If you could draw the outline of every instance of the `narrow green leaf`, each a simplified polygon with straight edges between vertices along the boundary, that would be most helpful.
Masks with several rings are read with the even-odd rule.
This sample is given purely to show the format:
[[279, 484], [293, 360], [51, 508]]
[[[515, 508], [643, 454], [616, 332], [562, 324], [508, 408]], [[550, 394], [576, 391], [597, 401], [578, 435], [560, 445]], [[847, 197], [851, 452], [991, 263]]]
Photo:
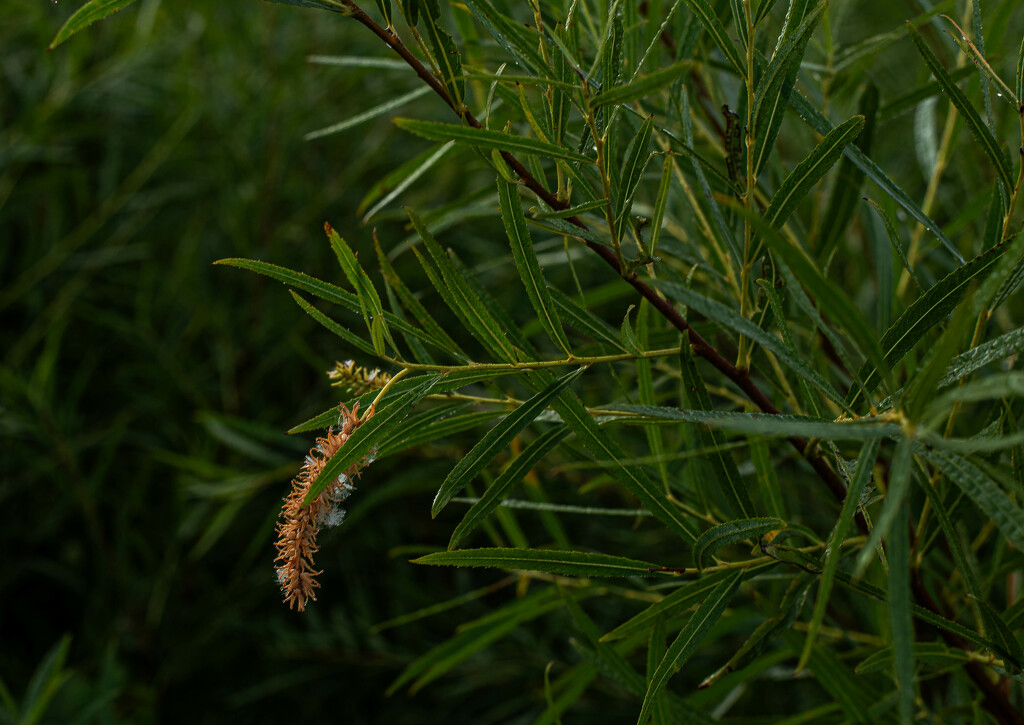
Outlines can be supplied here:
[[460, 347], [436, 321], [425, 307], [400, 278], [388, 259], [381, 246], [375, 237], [374, 247], [382, 275], [398, 297], [402, 304], [412, 315], [427, 334], [442, 342], [446, 351], [454, 357], [462, 361], [468, 361], [467, 357]]
[[413, 247], [432, 283], [449, 307], [491, 354], [501, 360], [509, 362], [516, 360], [516, 355], [507, 333], [490, 313], [487, 307], [463, 275], [444, 252], [427, 228], [415, 213], [406, 209], [411, 221], [441, 275], [439, 280], [437, 274]]
[[72, 638], [66, 633], [46, 654], [33, 673], [25, 692], [21, 705], [21, 718], [16, 722], [26, 725], [34, 725], [42, 720], [52, 699], [72, 674], [64, 666], [69, 652]]
[[640, 128], [627, 147], [620, 172], [621, 176], [616, 203], [616, 220], [620, 221], [628, 216], [631, 210], [634, 196], [643, 174], [650, 159], [649, 146], [653, 128], [653, 116], [648, 116], [641, 124]]
[[482, 548], [437, 552], [412, 560], [414, 564], [496, 568], [520, 571], [536, 571], [567, 576], [592, 577], [612, 577], [653, 576], [651, 570], [660, 568], [656, 564], [615, 556], [590, 552], [509, 548]]
[[1005, 359], [1024, 350], [1024, 325], [1012, 331], [971, 349], [955, 357], [951, 362], [939, 384], [940, 387], [947, 386], [965, 377], [992, 362]]
[[901, 512], [905, 514], [904, 503], [910, 491], [912, 477], [911, 468], [913, 443], [908, 439], [902, 436], [897, 443], [890, 468], [889, 485], [881, 513], [876, 519], [868, 540], [861, 549], [854, 568], [854, 577], [860, 577], [872, 558], [877, 548]]
[[431, 375], [420, 378], [421, 382], [417, 386], [386, 401], [378, 407], [373, 415], [356, 428], [339, 451], [326, 463], [309, 489], [303, 501], [303, 505], [307, 506], [352, 465], [358, 462], [397, 430], [410, 407], [426, 396], [439, 379], [438, 375]]
[[766, 517], [762, 518], [741, 519], [728, 522], [713, 527], [703, 533], [695, 544], [693, 552], [694, 562], [698, 570], [703, 570], [716, 550], [723, 546], [747, 539], [757, 538], [772, 531], [784, 529], [787, 525], [782, 519]]
[[1024, 511], [988, 476], [980, 469], [968, 460], [954, 453], [938, 450], [926, 450], [922, 448], [917, 451], [942, 472], [970, 498], [973, 503], [990, 519], [1013, 546], [1019, 549], [1024, 545]]
[[771, 11], [778, 0], [761, 0], [758, 4], [754, 15], [753, 24], [756, 28], [764, 20]]
[[539, 265], [516, 188], [505, 180], [498, 178], [497, 182], [499, 203], [502, 219], [511, 247], [513, 259], [530, 301], [544, 330], [559, 349], [568, 356], [572, 356], [572, 351], [562, 326]]
[[353, 347], [372, 357], [378, 354], [372, 345], [368, 343], [362, 338], [335, 321], [327, 315], [321, 312], [296, 292], [288, 290], [295, 301], [305, 312], [331, 332]]
[[[827, 261], [846, 234], [857, 208], [865, 175], [848, 156], [844, 155], [837, 170], [836, 179], [822, 223], [821, 233], [812, 244], [817, 259], [822, 262]], [[854, 143], [864, 154], [870, 154], [876, 125], [880, 95], [876, 85], [869, 80], [858, 102], [858, 114], [865, 116], [865, 127]]]
[[391, 439], [380, 448], [380, 456], [387, 456], [411, 448], [424, 445], [433, 441], [446, 438], [461, 432], [473, 429], [488, 423], [502, 413], [496, 410], [471, 412], [459, 415], [454, 414], [466, 404], [457, 404], [428, 410], [409, 418], [402, 433]]
[[672, 173], [674, 169], [674, 157], [670, 154], [666, 154], [663, 163], [662, 173], [655, 202], [654, 211], [651, 221], [651, 229], [648, 249], [650, 256], [656, 256], [669, 194], [671, 190]]
[[451, 124], [402, 118], [395, 118], [394, 123], [401, 128], [428, 139], [436, 141], [452, 141], [480, 148], [496, 149], [517, 154], [533, 155], [582, 163], [592, 163], [588, 157], [564, 147], [529, 137], [517, 136], [495, 131]]
[[[853, 143], [844, 149], [844, 154], [875, 183], [930, 232], [936, 236], [953, 257], [962, 263], [964, 258], [956, 247], [945, 235], [938, 224], [933, 220], [871, 159]], [[825, 136], [832, 131], [833, 127], [829, 119], [796, 90], [790, 97], [790, 104], [807, 124]]]
[[596, 341], [609, 345], [622, 352], [628, 352], [611, 326], [582, 307], [555, 287], [551, 287], [549, 291], [551, 298], [561, 314], [571, 326]]
[[810, 368], [805, 361], [796, 355], [776, 336], [767, 332], [729, 307], [701, 295], [676, 282], [658, 279], [650, 281], [669, 297], [677, 300], [716, 322], [724, 328], [732, 330], [747, 337], [771, 352], [785, 365], [813, 384], [829, 398], [842, 406], [842, 397], [834, 387], [817, 372]]
[[427, 150], [404, 163], [372, 186], [361, 200], [356, 212], [364, 224], [394, 200], [456, 147], [454, 142], [448, 142]]
[[705, 29], [741, 78], [746, 79], [747, 73], [746, 65], [724, 26], [721, 22], [708, 0], [686, 0], [687, 4], [698, 18]]
[[726, 186], [732, 188], [735, 182], [722, 176], [715, 168], [692, 149], [695, 141], [688, 92], [685, 87], [681, 87], [678, 100], [686, 145], [683, 145], [689, 157], [694, 174], [697, 179], [714, 223], [711, 230], [718, 242], [728, 250], [734, 273], [742, 267], [742, 253], [730, 227], [722, 211], [722, 207], [715, 197], [704, 171], [706, 169], [719, 176]]
[[[1006, 248], [1002, 246], [991, 249], [956, 269], [930, 288], [926, 293], [913, 302], [910, 306], [882, 336], [880, 344], [884, 353], [885, 369], [891, 369], [915, 346], [930, 329], [943, 320], [960, 303], [972, 280], [982, 279], [994, 269], [996, 263]], [[858, 373], [867, 392], [873, 391], [880, 381], [877, 363], [872, 371], [870, 358]], [[849, 397], [852, 404], [856, 403], [860, 389], [852, 389]]]
[[749, 443], [752, 464], [754, 465], [761, 487], [762, 495], [768, 513], [773, 516], [781, 518], [785, 510], [780, 486], [774, 462], [771, 457], [771, 449], [765, 441], [758, 437], [751, 436]]
[[433, 92], [433, 89], [428, 86], [423, 86], [408, 93], [389, 100], [361, 113], [334, 124], [306, 133], [302, 139], [309, 141], [340, 133], [356, 126], [384, 115], [393, 110], [401, 107], [423, 96]]
[[894, 249], [897, 253], [904, 267], [918, 287], [922, 287], [920, 280], [910, 264], [905, 252], [899, 233], [889, 216], [875, 200], [865, 198], [883, 222], [885, 228], [891, 244]]
[[690, 70], [692, 66], [692, 61], [684, 60], [644, 75], [639, 75], [626, 84], [618, 85], [602, 91], [593, 100], [591, 104], [592, 108], [597, 109], [607, 105], [622, 104], [629, 104], [636, 100], [646, 98], [672, 83]]
[[917, 29], [908, 23], [907, 29], [919, 53], [924, 59], [946, 95], [956, 108], [994, 166], [1006, 194], [1010, 194], [1014, 186], [1009, 167], [1004, 156], [991, 132], [984, 123], [965, 95], [950, 77], [941, 63], [928, 47]]
[[440, 79], [456, 109], [462, 108], [465, 86], [459, 51], [451, 35], [441, 27], [440, 8], [437, 2], [425, 2], [421, 4], [425, 10], [423, 28], [423, 34], [428, 40], [435, 64], [439, 70]]
[[539, 76], [546, 77], [548, 65], [537, 49], [537, 36], [510, 18], [500, 13], [489, 0], [465, 0], [465, 4], [493, 39], [509, 53], [520, 67]]
[[[756, 512], [739, 472], [731, 452], [721, 448], [721, 442], [715, 432], [708, 428], [699, 427], [697, 432], [703, 446], [715, 452], [706, 458], [731, 510], [731, 514], [739, 518], [751, 518]], [[683, 397], [687, 407], [698, 411], [711, 412], [713, 408], [708, 392], [694, 360], [687, 333], [683, 335], [680, 350], [680, 362]]]
[[[355, 254], [347, 243], [329, 224], [325, 223], [324, 228], [334, 252], [344, 273], [358, 296], [362, 313], [368, 329], [373, 334], [373, 324], [382, 325], [379, 334], [388, 340], [392, 348], [396, 347], [384, 321], [384, 310], [379, 296], [371, 280], [356, 258]], [[382, 343], [377, 350], [378, 355], [385, 353]]]
[[630, 463], [632, 456], [626, 453], [597, 423], [578, 399], [568, 390], [562, 397], [553, 402], [552, 406], [566, 424], [570, 426], [580, 441], [597, 460], [603, 462], [610, 474], [671, 530], [690, 543], [695, 542], [697, 537], [693, 530], [694, 526], [676, 504], [669, 500], [661, 486], [653, 481], [637, 466]]
[[783, 118], [784, 112], [811, 35], [827, 5], [823, 0], [808, 13], [797, 28], [784, 39], [759, 80], [754, 105], [754, 170], [756, 178], [764, 167], [775, 144]]
[[558, 396], [582, 374], [585, 368], [581, 368], [566, 375], [521, 405], [485, 434], [469, 453], [458, 462], [437, 492], [431, 510], [432, 517], [436, 517], [452, 498], [456, 495], [520, 432], [542, 412], [546, 409], [551, 401]]
[[73, 35], [91, 24], [108, 16], [134, 3], [136, 0], [91, 0], [71, 15], [55, 36], [48, 49], [52, 50]]
[[743, 576], [743, 571], [737, 571], [724, 580], [703, 602], [669, 648], [667, 653], [650, 680], [638, 720], [638, 725], [643, 725], [657, 696], [665, 687], [670, 677], [680, 669], [695, 651], [710, 629], [720, 618], [738, 588]]
[[782, 183], [771, 200], [763, 215], [766, 222], [774, 228], [780, 228], [794, 211], [799, 203], [811, 190], [840, 157], [844, 148], [859, 135], [865, 124], [865, 118], [861, 116], [854, 116], [831, 131], [818, 143], [809, 155], [798, 164]]
[[1024, 99], [1024, 38], [1022, 38], [1021, 47], [1019, 51], [1016, 72], [1016, 94], [1018, 99]]
[[[731, 569], [706, 573], [699, 578], [686, 583], [661, 600], [650, 606], [603, 636], [602, 641], [624, 639], [645, 631], [660, 623], [666, 623], [684, 613], [689, 609], [707, 598], [712, 591], [734, 575]], [[747, 577], [762, 573], [766, 570], [778, 566], [778, 562], [772, 561], [749, 566], [745, 570]]]
[[[913, 652], [914, 659], [922, 664], [937, 667], [944, 671], [948, 669], [962, 668], [970, 659], [970, 653], [961, 650], [951, 649], [938, 642], [914, 643]], [[893, 648], [886, 647], [873, 654], [858, 665], [854, 671], [859, 675], [865, 675], [890, 671], [894, 664], [894, 655]]]
[[839, 516], [829, 538], [815, 603], [804, 646], [797, 668], [799, 670], [804, 669], [809, 661], [816, 637], [824, 620], [838, 565], [842, 555], [842, 544], [852, 524], [866, 486], [872, 475], [872, 469], [880, 447], [879, 441], [868, 441], [862, 448], [857, 461], [857, 465]]
[[[1009, 104], [1016, 112], [1021, 104], [1019, 97], [994, 70], [985, 58], [983, 50], [977, 46], [967, 37], [957, 23], [947, 16], [942, 16], [956, 28], [956, 32], [945, 31], [963, 51], [975, 64], [981, 72], [982, 88], [982, 94], [987, 98], [989, 94], [988, 81], [993, 82], [996, 88], [996, 95]], [[980, 0], [975, 0], [975, 10], [972, 14], [972, 19], [974, 26], [973, 32], [979, 43], [984, 40], [980, 25], [981, 20], [980, 11], [977, 4]], [[991, 107], [987, 108], [991, 125]]]
[[[908, 508], [905, 502], [900, 502], [896, 514], [898, 518], [887, 538], [889, 571], [888, 575], [890, 632], [893, 644], [894, 670], [898, 687], [898, 713], [902, 725], [909, 725], [913, 722], [915, 693], [914, 634], [911, 610], [910, 560], [912, 556], [909, 538], [907, 514]], [[910, 478], [910, 444], [900, 441], [907, 449], [905, 466], [900, 456], [901, 452], [898, 446], [893, 462], [890, 478], [891, 485], [887, 500], [892, 496], [898, 483], [892, 480], [898, 476]], [[880, 518], [876, 526], [882, 523]]]
[[455, 529], [449, 542], [448, 549], [452, 550], [488, 516], [499, 505], [503, 502], [512, 490], [532, 468], [540, 460], [565, 438], [569, 431], [565, 425], [559, 425], [549, 429], [527, 446], [490, 485], [477, 502], [472, 505]]
[[598, 200], [589, 201], [561, 210], [556, 210], [531, 213], [531, 218], [536, 220], [553, 219], [565, 219], [573, 216], [577, 216], [601, 209], [609, 204], [608, 199], [596, 199]]

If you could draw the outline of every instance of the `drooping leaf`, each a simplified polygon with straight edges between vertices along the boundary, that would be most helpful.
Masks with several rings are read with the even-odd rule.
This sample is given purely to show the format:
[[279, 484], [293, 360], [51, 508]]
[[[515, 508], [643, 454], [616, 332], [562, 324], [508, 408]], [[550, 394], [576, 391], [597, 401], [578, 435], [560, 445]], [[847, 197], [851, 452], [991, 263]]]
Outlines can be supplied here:
[[821, 1], [803, 18], [798, 27], [781, 40], [781, 45], [764, 71], [758, 83], [753, 110], [755, 146], [753, 152], [755, 178], [762, 171], [773, 148], [783, 119], [784, 112], [811, 35], [828, 3]]
[[735, 520], [714, 526], [703, 533], [694, 546], [694, 563], [698, 570], [702, 570], [719, 547], [747, 539], [756, 539], [769, 532], [783, 529], [786, 525], [785, 521], [777, 518], [767, 517]]
[[766, 222], [774, 228], [780, 228], [794, 211], [799, 203], [811, 190], [840, 157], [845, 147], [859, 135], [865, 124], [865, 118], [861, 116], [854, 116], [828, 133], [815, 147], [807, 157], [800, 162], [786, 178], [775, 193], [763, 215]]
[[558, 396], [582, 374], [584, 367], [569, 373], [533, 397], [507, 416], [497, 425], [485, 434], [472, 450], [457, 463], [438, 491], [431, 508], [431, 513], [435, 518], [453, 497], [503, 449]]
[[559, 425], [549, 429], [535, 440], [518, 456], [510, 464], [490, 485], [476, 503], [472, 505], [454, 531], [447, 549], [452, 550], [470, 533], [503, 501], [513, 488], [519, 483], [532, 467], [565, 438], [569, 431], [565, 425]]
[[433, 141], [451, 141], [476, 147], [510, 152], [514, 154], [535, 155], [545, 158], [562, 159], [575, 162], [590, 163], [590, 158], [562, 146], [532, 138], [507, 134], [496, 131], [452, 124], [401, 118], [397, 118], [393, 121], [400, 128]]
[[[930, 329], [943, 320], [961, 301], [971, 281], [984, 278], [993, 268], [1006, 247], [995, 247], [954, 270], [915, 301], [911, 305], [882, 336], [880, 344], [884, 353], [885, 367], [891, 369], [913, 348]], [[864, 382], [864, 387], [868, 393], [876, 388], [880, 380], [877, 364], [873, 370], [870, 359], [864, 365], [858, 375]], [[852, 389], [848, 397], [852, 406], [860, 395], [860, 389]]]
[[567, 576], [604, 577], [654, 576], [650, 570], [659, 568], [656, 564], [615, 556], [590, 552], [532, 549], [500, 548], [483, 548], [436, 552], [413, 560], [415, 564], [466, 567], [481, 567], [507, 569], [522, 571], [536, 571]]
[[76, 33], [95, 22], [104, 18], [134, 3], [136, 0], [90, 0], [72, 15], [71, 15], [55, 36], [48, 49], [52, 50]]
[[545, 331], [553, 342], [568, 356], [573, 355], [541, 270], [518, 195], [514, 186], [499, 177], [497, 184], [501, 215], [510, 244], [515, 265], [525, 287], [530, 301]]
[[799, 660], [798, 669], [803, 669], [809, 661], [812, 648], [825, 616], [839, 562], [842, 555], [842, 544], [858, 510], [864, 490], [872, 475], [872, 469], [879, 450], [879, 441], [868, 441], [861, 449], [854, 475], [848, 488], [839, 517], [829, 538], [812, 616], [808, 628], [804, 647]]
[[1014, 186], [1008, 164], [997, 142], [963, 92], [952, 80], [942, 64], [926, 44], [919, 31], [908, 23], [907, 29], [919, 53], [924, 59], [946, 95], [953, 104], [992, 163], [1005, 193], [1010, 194]]
[[694, 653], [712, 626], [718, 621], [737, 590], [743, 577], [743, 571], [738, 571], [731, 574], [708, 595], [669, 648], [664, 658], [650, 679], [647, 690], [638, 720], [638, 725], [643, 725], [655, 700], [665, 687], [670, 677], [679, 670]]

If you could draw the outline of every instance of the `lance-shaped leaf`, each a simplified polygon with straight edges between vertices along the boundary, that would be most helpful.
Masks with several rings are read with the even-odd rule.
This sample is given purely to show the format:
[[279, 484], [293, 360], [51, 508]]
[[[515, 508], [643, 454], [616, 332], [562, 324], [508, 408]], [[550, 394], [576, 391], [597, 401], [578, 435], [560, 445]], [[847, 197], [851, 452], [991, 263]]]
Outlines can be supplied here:
[[536, 571], [566, 576], [595, 577], [654, 576], [652, 570], [659, 569], [658, 565], [633, 559], [592, 552], [511, 548], [483, 548], [436, 552], [413, 560], [414, 564], [495, 568], [523, 571]]
[[[997, 261], [1006, 249], [1005, 245], [991, 249], [956, 269], [933, 286], [910, 306], [883, 335], [880, 342], [881, 348], [884, 352], [884, 369], [889, 369], [897, 364], [921, 339], [927, 331], [943, 320], [960, 303], [972, 280], [983, 278], [994, 269]], [[864, 381], [864, 388], [868, 393], [876, 388], [880, 380], [877, 363], [873, 370], [870, 358], [857, 375]], [[860, 394], [860, 388], [853, 388], [848, 397], [852, 406], [856, 403]]]
[[907, 29], [919, 53], [923, 57], [945, 94], [954, 105], [996, 169], [998, 177], [1005, 193], [1009, 194], [1014, 186], [1009, 166], [997, 142], [965, 95], [950, 77], [949, 74], [929, 48], [916, 28], [908, 22]]
[[987, 475], [978, 467], [965, 458], [947, 451], [933, 450], [926, 450], [922, 447], [916, 452], [920, 453], [967, 495], [974, 504], [990, 519], [1013, 546], [1017, 548], [1024, 546], [1024, 511]]
[[[706, 459], [718, 481], [733, 516], [748, 518], [755, 513], [754, 505], [747, 491], [730, 451], [721, 449], [721, 442], [717, 434], [709, 428], [698, 428], [698, 434], [703, 446], [715, 452]], [[712, 403], [703, 380], [698, 371], [689, 342], [689, 333], [683, 335], [680, 351], [680, 363], [683, 395], [688, 408], [709, 412], [713, 409]]]
[[656, 483], [638, 466], [631, 463], [631, 457], [602, 429], [575, 395], [568, 390], [560, 398], [552, 402], [552, 406], [565, 423], [571, 427], [576, 436], [596, 460], [603, 462], [607, 471], [661, 521], [682, 538], [691, 543], [697, 541], [693, 522], [689, 520], [680, 507], [670, 500], [660, 483]]
[[797, 247], [787, 241], [775, 230], [743, 209], [736, 208], [737, 213], [743, 215], [775, 255], [783, 261], [803, 287], [816, 298], [817, 305], [824, 310], [844, 329], [865, 356], [878, 367], [888, 371], [876, 334], [860, 312], [843, 292], [825, 278], [814, 263]]
[[547, 77], [548, 64], [537, 49], [537, 35], [498, 11], [489, 0], [466, 0], [465, 4], [493, 39], [511, 55], [522, 68], [537, 75]]
[[868, 541], [862, 548], [857, 558], [854, 573], [855, 577], [860, 577], [870, 561], [879, 545], [900, 514], [904, 509], [904, 503], [909, 493], [912, 480], [911, 464], [912, 460], [912, 442], [908, 439], [902, 436], [897, 444], [891, 463], [889, 479], [889, 487], [886, 493], [885, 502], [881, 512], [875, 521]]
[[536, 255], [519, 198], [515, 186], [499, 177], [497, 181], [499, 203], [503, 222], [510, 244], [515, 265], [526, 290], [531, 303], [543, 328], [553, 342], [567, 355], [571, 356], [572, 352], [549, 292]]
[[738, 50], [708, 0], [686, 0], [687, 4], [698, 18], [705, 29], [741, 78], [746, 78], [747, 73], [746, 64], [741, 58]]
[[866, 443], [861, 450], [853, 478], [850, 484], [840, 513], [829, 539], [815, 603], [804, 646], [797, 669], [802, 670], [809, 661], [814, 642], [824, 619], [840, 559], [842, 555], [842, 543], [853, 521], [866, 486], [872, 475], [872, 470], [880, 446], [877, 440]]
[[502, 450], [559, 395], [582, 374], [585, 368], [581, 368], [566, 375], [524, 403], [488, 432], [454, 468], [440, 488], [432, 505], [432, 516], [436, 516], [452, 498]]
[[569, 431], [566, 426], [560, 425], [551, 428], [531, 443], [501, 474], [487, 489], [476, 503], [472, 505], [454, 531], [447, 549], [452, 550], [502, 502], [513, 488], [519, 483], [532, 467], [565, 438]]
[[[372, 324], [382, 325], [381, 331], [392, 347], [396, 347], [384, 320], [384, 310], [379, 296], [371, 280], [356, 258], [348, 243], [326, 222], [324, 228], [333, 250], [346, 277], [356, 292], [363, 317], [368, 329], [372, 332]], [[383, 346], [378, 346], [375, 342], [374, 346], [378, 355], [384, 354]]]
[[[730, 329], [752, 340], [773, 353], [780, 362], [814, 385], [836, 403], [842, 405], [842, 397], [822, 375], [811, 368], [776, 336], [764, 330], [757, 325], [725, 305], [702, 295], [678, 283], [666, 280], [655, 279], [650, 281], [667, 295], [715, 321], [725, 329]], [[777, 234], [760, 220], [751, 218], [755, 226], [759, 224], [766, 232]]]
[[685, 60], [657, 70], [645, 75], [639, 75], [626, 84], [615, 86], [599, 93], [594, 99], [591, 105], [595, 109], [606, 105], [619, 104], [627, 104], [639, 99], [646, 98], [675, 81], [689, 71], [692, 66], [692, 61]]
[[663, 691], [670, 677], [679, 670], [686, 661], [695, 651], [710, 629], [721, 617], [736, 591], [743, 577], [742, 570], [731, 574], [713, 590], [697, 610], [669, 648], [664, 658], [650, 679], [638, 721], [638, 725], [643, 725], [658, 694]]
[[505, 330], [493, 316], [465, 277], [440, 246], [425, 225], [413, 211], [407, 210], [411, 221], [437, 268], [433, 268], [415, 247], [412, 248], [435, 288], [448, 306], [489, 352], [500, 360], [512, 361], [517, 358]]
[[352, 465], [358, 462], [375, 448], [380, 446], [382, 441], [400, 426], [409, 408], [428, 394], [440, 376], [423, 376], [422, 381], [417, 386], [390, 399], [376, 409], [375, 414], [371, 416], [355, 429], [342, 447], [324, 466], [315, 480], [311, 485], [303, 501], [304, 506], [310, 503]]
[[108, 16], [134, 3], [136, 0], [90, 0], [72, 15], [60, 29], [49, 46], [49, 50], [52, 50], [73, 35], [91, 24]]
[[394, 123], [401, 128], [428, 139], [436, 141], [451, 141], [476, 147], [510, 152], [514, 154], [532, 155], [576, 162], [590, 163], [590, 158], [562, 146], [532, 138], [507, 134], [496, 131], [451, 124], [400, 118], [395, 118]]
[[776, 531], [785, 528], [786, 524], [782, 519], [770, 517], [737, 520], [728, 522], [713, 527], [702, 534], [694, 546], [694, 562], [699, 571], [706, 566], [716, 550], [721, 547], [741, 540], [759, 537], [772, 531]]
[[840, 157], [845, 147], [859, 135], [865, 124], [865, 117], [857, 115], [849, 119], [832, 130], [818, 143], [808, 156], [798, 164], [782, 183], [771, 200], [763, 215], [766, 222], [774, 228], [780, 228], [795, 210], [797, 206]]
[[823, 0], [808, 13], [797, 28], [784, 39], [759, 81], [754, 106], [754, 168], [756, 177], [764, 167], [775, 144], [789, 98], [811, 35], [827, 5]]
[[[664, 623], [681, 616], [689, 609], [708, 597], [710, 593], [724, 581], [732, 577], [734, 572], [730, 570], [706, 572], [699, 578], [685, 584], [661, 600], [650, 606], [603, 636], [602, 641], [608, 641], [628, 638], [640, 632], [647, 631], [656, 624]], [[745, 570], [747, 577], [762, 573], [766, 570], [778, 566], [778, 562], [769, 561], [749, 566]]]
[[[929, 231], [936, 236], [953, 257], [963, 263], [964, 258], [935, 221], [931, 219], [909, 195], [900, 187], [870, 158], [854, 144], [850, 144], [844, 150], [844, 155], [849, 159], [903, 208]], [[799, 117], [822, 134], [828, 134], [833, 128], [829, 119], [804, 97], [797, 90], [790, 95], [790, 105], [796, 110]]]

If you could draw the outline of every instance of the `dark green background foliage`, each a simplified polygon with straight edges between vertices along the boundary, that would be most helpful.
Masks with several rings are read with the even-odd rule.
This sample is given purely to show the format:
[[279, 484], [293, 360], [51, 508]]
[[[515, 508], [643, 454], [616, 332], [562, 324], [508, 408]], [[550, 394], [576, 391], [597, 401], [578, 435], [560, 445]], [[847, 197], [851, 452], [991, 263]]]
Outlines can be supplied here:
[[[356, 18], [283, 4], [144, 0], [45, 51], [75, 7], [25, 0], [0, 6], [0, 505], [0, 722], [432, 722], [605, 723], [652, 722], [1021, 722], [1023, 489], [1021, 433], [1021, 207], [1016, 203], [1023, 110], [1003, 101], [1021, 92], [1019, 0], [983, 0], [984, 57], [1007, 87], [979, 71], [944, 12], [978, 43], [974, 1], [768, 1], [749, 54], [733, 18], [746, 2], [683, 0], [658, 38], [671, 2], [555, 3], [367, 3], [376, 23], [383, 5], [414, 56], [439, 66], [435, 91], [383, 106], [426, 86]], [[278, 508], [316, 431], [354, 394], [329, 387], [324, 373], [339, 359], [411, 375], [386, 393], [376, 415], [442, 366], [563, 361], [569, 353], [590, 363], [514, 372], [493, 367], [450, 397], [436, 390], [383, 430], [342, 527], [320, 533], [321, 598], [300, 614], [282, 606], [271, 563]], [[321, 229], [329, 220], [391, 311], [437, 338], [375, 258], [374, 234], [403, 283], [451, 339], [423, 346], [386, 316], [395, 347], [359, 311], [375, 301], [351, 266], [345, 274]], [[362, 340], [341, 340], [293, 304], [278, 280], [212, 263], [223, 258], [257, 260], [303, 272], [360, 294], [350, 306], [323, 303], [307, 284], [288, 284]], [[546, 213], [565, 204], [516, 178], [561, 190], [574, 175], [571, 205], [611, 197], [578, 211], [589, 232]], [[450, 138], [460, 141], [387, 204], [374, 204]], [[524, 481], [501, 473], [535, 442], [552, 444]], [[459, 495], [519, 501], [482, 515]], [[463, 127], [439, 95], [455, 92], [473, 114]], [[748, 117], [747, 62], [765, 101]], [[559, 88], [567, 91], [565, 124], [550, 121]], [[310, 133], [367, 112], [366, 119], [341, 131]], [[748, 168], [741, 128], [758, 127]], [[338, 66], [310, 55], [378, 60]], [[736, 671], [697, 687], [737, 655]], [[530, 154], [539, 132], [557, 147]], [[475, 118], [512, 138], [474, 131]], [[347, 0], [290, 4], [349, 8]], [[583, 94], [575, 63], [594, 81]], [[437, 289], [424, 271], [451, 275]], [[283, 432], [328, 410], [314, 426]], [[460, 288], [471, 302], [446, 304]]]

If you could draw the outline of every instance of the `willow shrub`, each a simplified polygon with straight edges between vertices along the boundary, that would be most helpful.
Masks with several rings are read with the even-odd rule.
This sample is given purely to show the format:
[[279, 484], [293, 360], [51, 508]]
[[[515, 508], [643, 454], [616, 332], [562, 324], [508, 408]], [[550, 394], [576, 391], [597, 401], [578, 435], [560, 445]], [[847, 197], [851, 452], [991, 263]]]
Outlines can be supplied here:
[[[1004, 47], [985, 48], [980, 2], [944, 2], [856, 41], [864, 23], [854, 2], [706, 0], [527, 3], [493, 1], [381, 0], [366, 9], [349, 0], [280, 0], [336, 14], [324, 17], [380, 38], [380, 56], [318, 58], [319, 62], [373, 67], [418, 76], [420, 89], [310, 135], [348, 134], [405, 106], [396, 126], [424, 139], [424, 152], [363, 189], [363, 222], [394, 218], [407, 190], [441, 178], [437, 208], [405, 209], [407, 238], [378, 239], [374, 248], [357, 250], [325, 226], [342, 271], [315, 277], [264, 261], [222, 260], [286, 283], [299, 307], [337, 335], [345, 358], [330, 375], [344, 401], [292, 430], [298, 434], [331, 428], [294, 483], [280, 529], [278, 576], [293, 606], [316, 606], [315, 534], [340, 518], [339, 500], [375, 486], [372, 459], [401, 455], [409, 466], [442, 452], [453, 460], [429, 513], [452, 532], [449, 547], [412, 560], [426, 566], [479, 568], [480, 595], [505, 590], [491, 611], [409, 665], [390, 688], [419, 690], [470, 666], [479, 651], [551, 617], [572, 630], [547, 630], [552, 662], [522, 659], [531, 696], [509, 704], [510, 721], [560, 722], [586, 712], [590, 722], [912, 722], [1021, 722], [1021, 557], [1024, 550], [1022, 376], [1016, 361], [1024, 343], [1018, 285], [1024, 273], [1019, 213], [1024, 55], [1015, 48], [1015, 0], [992, 4], [992, 23]], [[56, 42], [132, 0], [92, 0], [68, 22]], [[454, 172], [472, 189], [461, 198], [442, 198]], [[466, 447], [434, 445], [457, 434]]]

